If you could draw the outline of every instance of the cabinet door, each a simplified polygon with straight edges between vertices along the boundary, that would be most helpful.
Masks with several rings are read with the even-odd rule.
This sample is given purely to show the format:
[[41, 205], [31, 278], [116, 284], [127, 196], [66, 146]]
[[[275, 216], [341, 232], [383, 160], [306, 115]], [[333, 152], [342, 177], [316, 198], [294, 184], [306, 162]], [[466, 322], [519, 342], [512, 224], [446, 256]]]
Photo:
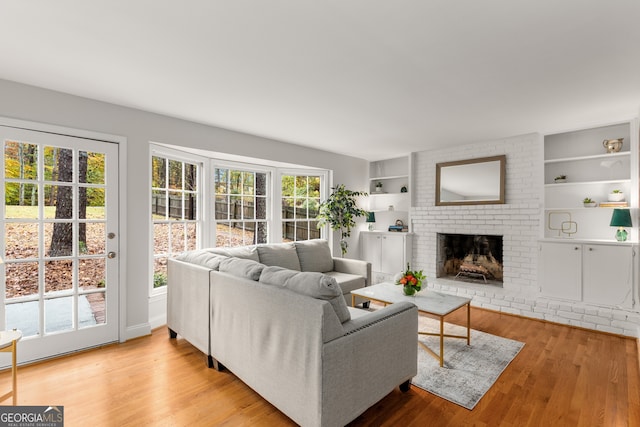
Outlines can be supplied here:
[[627, 246], [603, 245], [585, 245], [583, 256], [583, 302], [620, 307], [632, 308], [633, 300], [632, 278], [633, 274], [633, 251], [631, 247]]
[[360, 239], [361, 259], [371, 263], [372, 265], [372, 271], [380, 271], [381, 247], [381, 236], [376, 234], [368, 233], [362, 232], [364, 233], [360, 233], [361, 241]]
[[396, 235], [390, 234], [382, 236], [381, 255], [380, 264], [381, 266], [379, 271], [390, 274], [393, 274], [401, 272], [406, 268], [405, 253], [405, 236], [400, 234]]
[[581, 245], [577, 244], [557, 243], [541, 243], [540, 272], [540, 281], [542, 294], [546, 296], [557, 298], [577, 301], [581, 300], [581, 258], [582, 250]]

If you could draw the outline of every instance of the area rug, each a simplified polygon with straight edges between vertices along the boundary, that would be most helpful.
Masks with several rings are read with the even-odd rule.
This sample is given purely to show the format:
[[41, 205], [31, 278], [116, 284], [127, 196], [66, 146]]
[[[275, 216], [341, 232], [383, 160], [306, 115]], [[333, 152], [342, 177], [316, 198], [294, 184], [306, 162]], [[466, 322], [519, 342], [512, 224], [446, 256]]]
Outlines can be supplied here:
[[[471, 329], [471, 345], [467, 346], [465, 339], [445, 338], [444, 343], [444, 367], [439, 367], [439, 361], [429, 354], [422, 346], [418, 345], [418, 375], [412, 379], [412, 384], [431, 393], [471, 410], [491, 387], [509, 364], [517, 355], [523, 347], [524, 343], [500, 337]], [[439, 331], [439, 321], [421, 315], [419, 319], [419, 331]], [[439, 337], [420, 335], [418, 339], [439, 354]], [[445, 334], [466, 335], [466, 328], [445, 323]]]

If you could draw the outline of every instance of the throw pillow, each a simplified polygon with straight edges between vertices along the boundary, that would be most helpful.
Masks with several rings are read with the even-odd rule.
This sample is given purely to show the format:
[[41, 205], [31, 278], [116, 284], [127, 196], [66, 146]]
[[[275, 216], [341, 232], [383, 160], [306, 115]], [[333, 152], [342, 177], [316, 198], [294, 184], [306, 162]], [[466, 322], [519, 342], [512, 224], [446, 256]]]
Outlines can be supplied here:
[[282, 286], [294, 292], [314, 298], [328, 301], [332, 306], [341, 323], [350, 320], [351, 317], [345, 301], [340, 287], [334, 279], [321, 273], [315, 272], [297, 272], [274, 266], [268, 266], [264, 268], [260, 277], [260, 282], [270, 285], [278, 286]]
[[300, 263], [298, 259], [298, 255], [296, 251], [296, 246], [292, 243], [286, 243], [282, 244], [276, 244], [258, 245], [257, 248], [260, 262], [268, 266], [276, 266], [283, 267], [288, 269], [300, 271]]
[[242, 246], [238, 247], [224, 248], [226, 254], [230, 257], [245, 259], [249, 259], [258, 262], [260, 262], [259, 256], [255, 246]]
[[295, 245], [300, 265], [302, 271], [323, 272], [333, 271], [334, 268], [332, 255], [327, 241], [322, 239], [312, 239], [314, 240], [301, 241], [295, 242]]
[[220, 262], [219, 271], [229, 273], [239, 277], [241, 277], [256, 281], [260, 278], [264, 265], [255, 261], [247, 259], [235, 258], [226, 258]]
[[221, 255], [213, 253], [205, 248], [200, 250], [196, 250], [184, 252], [177, 256], [176, 259], [185, 262], [198, 265], [209, 268], [213, 270], [218, 270], [221, 261], [228, 257]]

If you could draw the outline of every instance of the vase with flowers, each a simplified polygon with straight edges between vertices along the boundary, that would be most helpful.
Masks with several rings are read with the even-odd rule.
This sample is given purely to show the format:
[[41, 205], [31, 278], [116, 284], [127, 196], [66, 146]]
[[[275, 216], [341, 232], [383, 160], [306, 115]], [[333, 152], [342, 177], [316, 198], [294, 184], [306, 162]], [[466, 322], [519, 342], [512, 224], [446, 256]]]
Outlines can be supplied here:
[[421, 290], [422, 284], [426, 278], [422, 270], [418, 271], [412, 271], [408, 262], [407, 264], [406, 272], [405, 270], [396, 281], [396, 285], [402, 285], [404, 294], [408, 296], [413, 296], [417, 292]]

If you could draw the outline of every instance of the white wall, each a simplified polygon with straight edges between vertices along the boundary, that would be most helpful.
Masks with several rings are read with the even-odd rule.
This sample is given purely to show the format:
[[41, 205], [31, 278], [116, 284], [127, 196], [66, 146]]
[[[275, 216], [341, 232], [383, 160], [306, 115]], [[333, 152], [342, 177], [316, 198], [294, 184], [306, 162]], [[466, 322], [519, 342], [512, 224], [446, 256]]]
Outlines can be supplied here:
[[[587, 304], [552, 300], [540, 296], [538, 280], [538, 240], [541, 236], [543, 200], [543, 139], [541, 135], [533, 134], [457, 147], [416, 153], [414, 206], [411, 215], [415, 236], [414, 241], [412, 267], [423, 270], [428, 277], [428, 288], [473, 298], [472, 305], [518, 315], [630, 336], [639, 336], [640, 315], [637, 311], [591, 306]], [[436, 163], [499, 155], [506, 154], [506, 205], [435, 206], [435, 171]], [[471, 284], [436, 278], [437, 233], [483, 234], [503, 235], [504, 287]]]
[[[368, 163], [364, 160], [313, 149], [151, 113], [7, 81], [0, 79], [0, 117], [5, 117], [121, 136], [127, 138], [127, 192], [121, 196], [126, 200], [127, 211], [125, 219], [128, 231], [126, 238], [127, 267], [125, 288], [127, 302], [125, 339], [150, 332], [149, 307], [150, 212], [149, 201], [149, 141], [182, 146], [333, 170], [333, 183], [342, 183], [352, 190], [367, 191]], [[350, 246], [350, 257], [358, 253], [356, 234]], [[340, 254], [337, 242], [334, 242], [334, 253]], [[162, 307], [162, 302], [155, 301], [154, 305]]]

